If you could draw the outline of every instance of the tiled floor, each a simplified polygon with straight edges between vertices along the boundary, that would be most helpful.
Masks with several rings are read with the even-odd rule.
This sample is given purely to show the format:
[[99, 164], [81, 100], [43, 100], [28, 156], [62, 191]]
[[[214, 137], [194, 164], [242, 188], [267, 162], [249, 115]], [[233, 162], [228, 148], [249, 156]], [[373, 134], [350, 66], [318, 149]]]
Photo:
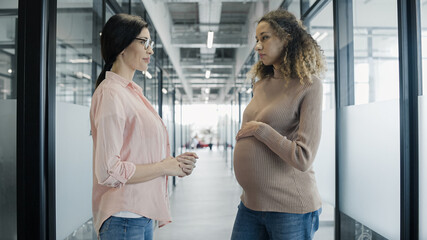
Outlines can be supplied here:
[[[240, 199], [241, 189], [234, 177], [230, 162], [225, 160], [225, 157], [222, 151], [204, 149], [196, 151], [200, 158], [196, 168], [191, 176], [178, 180], [177, 185], [170, 199], [173, 222], [167, 226], [155, 230], [155, 240], [226, 240], [230, 238], [235, 216]], [[320, 228], [315, 237], [316, 240], [329, 240], [333, 239], [333, 207], [324, 204], [321, 216]]]

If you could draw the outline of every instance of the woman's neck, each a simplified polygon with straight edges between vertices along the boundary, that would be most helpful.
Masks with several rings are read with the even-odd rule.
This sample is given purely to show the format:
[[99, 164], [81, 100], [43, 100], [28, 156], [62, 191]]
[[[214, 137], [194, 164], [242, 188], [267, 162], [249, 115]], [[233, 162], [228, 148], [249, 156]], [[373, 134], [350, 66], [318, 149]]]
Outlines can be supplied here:
[[280, 69], [280, 65], [273, 65], [273, 69], [274, 73], [273, 78], [279, 79], [283, 78], [283, 74], [281, 70]]
[[134, 76], [135, 70], [131, 69], [121, 61], [118, 58], [114, 63], [111, 69], [111, 71], [126, 79], [130, 81], [132, 81]]

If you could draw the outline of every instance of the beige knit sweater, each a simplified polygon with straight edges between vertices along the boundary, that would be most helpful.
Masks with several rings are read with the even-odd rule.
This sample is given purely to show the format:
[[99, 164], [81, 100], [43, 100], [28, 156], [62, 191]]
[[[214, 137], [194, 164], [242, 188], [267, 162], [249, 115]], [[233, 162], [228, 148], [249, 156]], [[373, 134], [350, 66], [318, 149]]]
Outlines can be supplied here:
[[322, 94], [322, 84], [320, 79], [313, 77], [312, 83], [301, 84], [299, 80], [291, 79], [286, 86], [283, 79], [270, 78], [259, 81], [254, 85], [253, 98], [244, 111], [242, 124], [251, 121], [258, 121], [263, 123], [257, 130], [254, 137], [246, 137], [237, 141], [234, 152], [234, 166], [236, 178], [243, 189], [241, 199], [244, 205], [250, 209], [258, 211], [268, 211], [292, 213], [305, 213], [317, 210], [321, 207], [321, 199], [317, 189], [315, 175], [312, 166], [319, 144], [321, 134]]

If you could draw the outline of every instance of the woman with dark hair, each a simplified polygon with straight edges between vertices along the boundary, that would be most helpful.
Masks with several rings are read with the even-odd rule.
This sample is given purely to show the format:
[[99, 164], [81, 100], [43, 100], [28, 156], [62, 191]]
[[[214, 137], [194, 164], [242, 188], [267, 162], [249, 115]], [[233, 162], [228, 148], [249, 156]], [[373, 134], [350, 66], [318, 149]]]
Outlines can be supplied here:
[[192, 173], [197, 157], [196, 153], [185, 153], [175, 158], [171, 157], [167, 130], [161, 119], [149, 102], [144, 96], [140, 87], [132, 81], [135, 71], [146, 71], [153, 51], [153, 42], [150, 37], [147, 24], [141, 17], [124, 14], [119, 14], [111, 17], [104, 26], [101, 37], [101, 48], [105, 66], [97, 80], [96, 89], [93, 95], [90, 115], [93, 140], [93, 196], [92, 200], [94, 227], [101, 240], [108, 239], [141, 239], [150, 240], [153, 236], [153, 220], [159, 220], [159, 227], [171, 222], [167, 190], [167, 176], [177, 176], [184, 177]]
[[284, 10], [275, 10], [262, 17], [257, 26], [255, 51], [259, 54], [260, 61], [254, 65], [248, 76], [253, 79], [253, 97], [244, 112], [242, 126], [236, 137], [236, 143], [234, 153], [234, 167], [236, 177], [243, 190], [232, 234], [232, 240], [272, 239], [283, 240], [293, 240], [312, 239], [318, 228], [319, 215], [321, 211], [321, 200], [316, 186], [315, 175], [312, 166], [319, 144], [321, 133], [322, 93], [322, 83], [319, 78], [325, 70], [324, 58], [320, 47], [294, 15]]

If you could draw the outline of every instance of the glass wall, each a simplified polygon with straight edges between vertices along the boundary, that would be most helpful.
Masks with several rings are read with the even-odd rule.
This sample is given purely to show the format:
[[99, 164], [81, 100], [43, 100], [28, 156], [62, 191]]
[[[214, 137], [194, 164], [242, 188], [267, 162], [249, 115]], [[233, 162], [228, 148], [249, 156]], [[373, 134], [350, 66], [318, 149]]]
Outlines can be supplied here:
[[354, 1], [354, 8], [355, 13], [354, 24], [354, 74], [354, 81], [355, 103], [356, 105], [374, 102], [385, 101], [398, 98], [399, 94], [399, 75], [397, 21], [397, 15], [395, 15], [397, 11], [396, 4], [388, 4], [386, 9], [381, 9], [381, 17], [377, 18], [373, 21], [369, 20], [364, 17], [369, 13], [359, 12], [368, 9], [378, 9], [382, 7], [379, 3], [365, 3], [362, 1]]
[[83, 224], [92, 218], [91, 204], [92, 192], [92, 140], [90, 134], [89, 110], [94, 84], [102, 67], [102, 60], [100, 54], [99, 34], [103, 27], [102, 14], [102, 6], [94, 0], [58, 0], [57, 5], [56, 94], [57, 98], [56, 109], [56, 219], [56, 227], [57, 239], [64, 239], [68, 236], [75, 236], [70, 239], [80, 239], [84, 234], [91, 235], [92, 229], [90, 224]]
[[17, 239], [17, 200], [16, 163], [17, 159], [16, 152], [16, 141], [17, 101], [16, 60], [17, 32], [16, 32], [18, 21], [18, 0], [2, 0], [0, 3], [0, 133], [0, 208], [2, 212], [0, 215], [0, 238], [5, 239]]
[[335, 196], [335, 133], [336, 126], [335, 123], [335, 86], [334, 63], [334, 43], [333, 20], [333, 4], [331, 2], [313, 17], [309, 23], [305, 23], [308, 27], [309, 32], [319, 45], [323, 51], [327, 66], [327, 71], [322, 78], [323, 82], [323, 102], [322, 125], [322, 135], [314, 166], [319, 191], [323, 201], [322, 212], [320, 219], [320, 225], [322, 226], [319, 230], [319, 235], [323, 235], [332, 237], [334, 234], [334, 218]]
[[421, 86], [419, 86], [422, 92], [418, 98], [419, 116], [419, 185], [419, 214], [420, 218], [419, 220], [420, 232], [419, 239], [427, 239], [427, 219], [427, 152], [427, 94], [426, 96], [427, 90], [427, 6], [424, 1], [420, 1], [421, 13], [421, 31], [422, 55], [421, 53], [422, 61], [422, 81], [420, 82]]
[[[381, 239], [381, 236], [390, 239], [400, 239], [400, 131], [399, 114], [399, 81], [397, 11], [397, 2], [355, 0], [352, 4], [353, 13], [354, 58], [348, 61], [354, 60], [354, 82], [348, 82], [349, 90], [346, 94], [355, 100], [345, 104], [340, 112], [341, 124], [339, 133], [342, 140], [340, 144], [339, 187], [341, 211], [344, 213], [341, 224], [342, 228], [341, 232], [352, 239], [358, 239], [362, 237]], [[354, 95], [350, 89], [354, 86]]]

